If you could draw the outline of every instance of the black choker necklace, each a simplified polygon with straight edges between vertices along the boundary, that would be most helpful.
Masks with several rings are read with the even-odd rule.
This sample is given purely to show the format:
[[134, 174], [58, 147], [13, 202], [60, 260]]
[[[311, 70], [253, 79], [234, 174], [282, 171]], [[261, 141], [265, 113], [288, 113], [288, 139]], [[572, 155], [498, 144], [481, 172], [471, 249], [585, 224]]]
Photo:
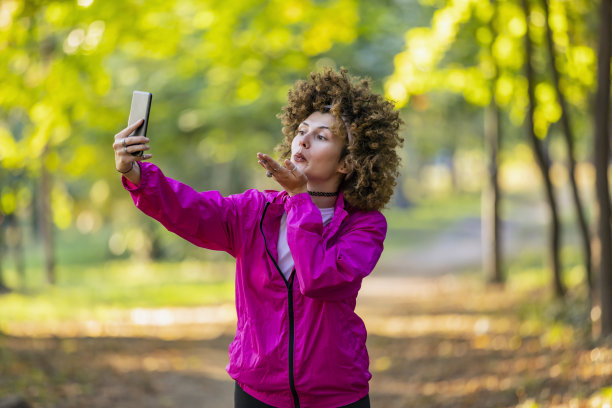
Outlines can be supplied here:
[[312, 191], [308, 190], [308, 194], [311, 196], [327, 197], [331, 197], [338, 196], [339, 194], [339, 192], [320, 192]]

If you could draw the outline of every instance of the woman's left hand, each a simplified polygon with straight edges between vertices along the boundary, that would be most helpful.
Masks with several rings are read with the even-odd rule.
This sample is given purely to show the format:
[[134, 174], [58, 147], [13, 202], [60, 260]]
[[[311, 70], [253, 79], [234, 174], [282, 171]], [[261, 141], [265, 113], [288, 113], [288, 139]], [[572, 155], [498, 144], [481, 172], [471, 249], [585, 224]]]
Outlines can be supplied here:
[[269, 156], [262, 153], [257, 153], [258, 161], [263, 168], [267, 170], [267, 176], [272, 177], [279, 183], [284, 190], [288, 192], [290, 196], [301, 193], [307, 192], [307, 182], [308, 180], [305, 174], [300, 171], [295, 164], [288, 159], [284, 160], [284, 166], [282, 166]]

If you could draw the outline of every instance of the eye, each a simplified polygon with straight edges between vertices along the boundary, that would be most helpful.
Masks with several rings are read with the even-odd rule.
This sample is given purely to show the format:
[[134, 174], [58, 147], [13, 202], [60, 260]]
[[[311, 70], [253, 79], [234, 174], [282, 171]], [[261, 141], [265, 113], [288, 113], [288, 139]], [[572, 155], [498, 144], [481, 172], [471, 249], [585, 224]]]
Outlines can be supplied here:
[[327, 140], [327, 138], [323, 135], [319, 134], [318, 136], [317, 134], [317, 139], [322, 140]]
[[300, 128], [297, 132], [297, 134], [302, 136], [303, 135], [305, 134], [305, 131], [301, 129]]

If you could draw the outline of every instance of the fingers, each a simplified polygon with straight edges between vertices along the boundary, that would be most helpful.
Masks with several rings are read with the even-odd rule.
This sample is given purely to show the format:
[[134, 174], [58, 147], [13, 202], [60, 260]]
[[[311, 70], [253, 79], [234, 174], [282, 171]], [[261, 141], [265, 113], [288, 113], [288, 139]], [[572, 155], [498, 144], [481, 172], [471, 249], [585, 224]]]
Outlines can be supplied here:
[[282, 166], [268, 155], [261, 153], [257, 153], [258, 162], [263, 168], [267, 170], [266, 175], [273, 178], [281, 187], [291, 195], [305, 192], [308, 180], [304, 173], [299, 170], [295, 163], [288, 159], [284, 160]]
[[286, 159], [284, 162], [285, 167], [290, 171], [293, 172], [297, 167], [290, 159]]
[[291, 174], [298, 178], [301, 173], [294, 171], [297, 170], [297, 166], [289, 159], [285, 159], [282, 166], [268, 155], [261, 153], [257, 154], [259, 164], [276, 178], [277, 175], [281, 174], [285, 174], [287, 175]]
[[120, 143], [116, 143], [113, 145], [116, 156], [131, 156], [136, 153], [140, 152], [144, 152], [150, 150], [150, 146], [146, 144], [140, 144], [128, 145], [124, 146]]
[[[148, 144], [149, 140], [146, 136], [129, 136], [144, 122], [143, 118], [135, 123], [116, 134], [114, 138], [113, 148], [115, 152], [115, 161], [117, 171], [125, 174], [134, 164], [135, 161], [138, 162], [152, 158], [152, 154], [142, 154], [151, 148]], [[140, 153], [137, 155], [134, 153]]]
[[123, 138], [118, 140], [118, 141], [123, 147], [131, 145], [140, 144], [145, 144], [149, 142], [150, 140], [148, 137], [144, 136], [130, 136]]
[[[117, 159], [117, 160], [126, 155], [131, 155], [134, 153], [143, 152], [151, 148], [146, 144], [150, 140], [144, 136], [128, 136], [144, 122], [144, 118], [140, 120], [124, 129], [115, 135], [113, 146]], [[126, 161], [125, 159], [120, 161]]]
[[257, 153], [258, 161], [259, 164], [267, 170], [273, 173], [275, 173], [282, 169], [282, 166], [269, 156], [265, 154], [261, 153]]
[[284, 163], [288, 171], [295, 179], [298, 183], [306, 183], [308, 180], [306, 176], [297, 166], [294, 162], [289, 159], [286, 159]]
[[115, 140], [124, 138], [128, 136], [129, 135], [140, 126], [141, 126], [145, 119], [141, 119], [130, 126], [129, 126], [121, 131], [115, 135]]
[[135, 147], [143, 146], [150, 147], [146, 144], [151, 140], [145, 137], [138, 136], [136, 137], [131, 137], [125, 138], [118, 140], [113, 143], [113, 147], [115, 151], [119, 152], [125, 149], [131, 149], [132, 153], [133, 151], [142, 150], [140, 149], [135, 149]]

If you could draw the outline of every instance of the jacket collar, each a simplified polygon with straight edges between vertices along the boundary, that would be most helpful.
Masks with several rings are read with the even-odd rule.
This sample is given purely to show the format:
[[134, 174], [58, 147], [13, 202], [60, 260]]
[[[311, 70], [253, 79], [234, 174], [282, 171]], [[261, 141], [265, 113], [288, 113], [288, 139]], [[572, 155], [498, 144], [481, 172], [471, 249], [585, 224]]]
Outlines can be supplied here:
[[[264, 190], [265, 199], [272, 204], [279, 204], [284, 205], [286, 201], [289, 197], [289, 195], [286, 191], [268, 190]], [[341, 190], [335, 204], [335, 211], [338, 211], [340, 209], [345, 212], [345, 201]]]
[[[274, 229], [274, 224], [279, 225], [271, 220], [282, 215], [285, 202], [289, 198], [289, 194], [285, 191], [265, 190], [264, 192], [266, 199], [270, 204], [269, 209], [270, 215], [275, 214], [267, 221], [271, 224], [267, 224]], [[335, 205], [334, 215], [329, 225], [325, 229], [324, 236], [329, 237], [333, 236], [339, 228], [342, 222], [348, 214], [345, 201], [341, 190]]]

